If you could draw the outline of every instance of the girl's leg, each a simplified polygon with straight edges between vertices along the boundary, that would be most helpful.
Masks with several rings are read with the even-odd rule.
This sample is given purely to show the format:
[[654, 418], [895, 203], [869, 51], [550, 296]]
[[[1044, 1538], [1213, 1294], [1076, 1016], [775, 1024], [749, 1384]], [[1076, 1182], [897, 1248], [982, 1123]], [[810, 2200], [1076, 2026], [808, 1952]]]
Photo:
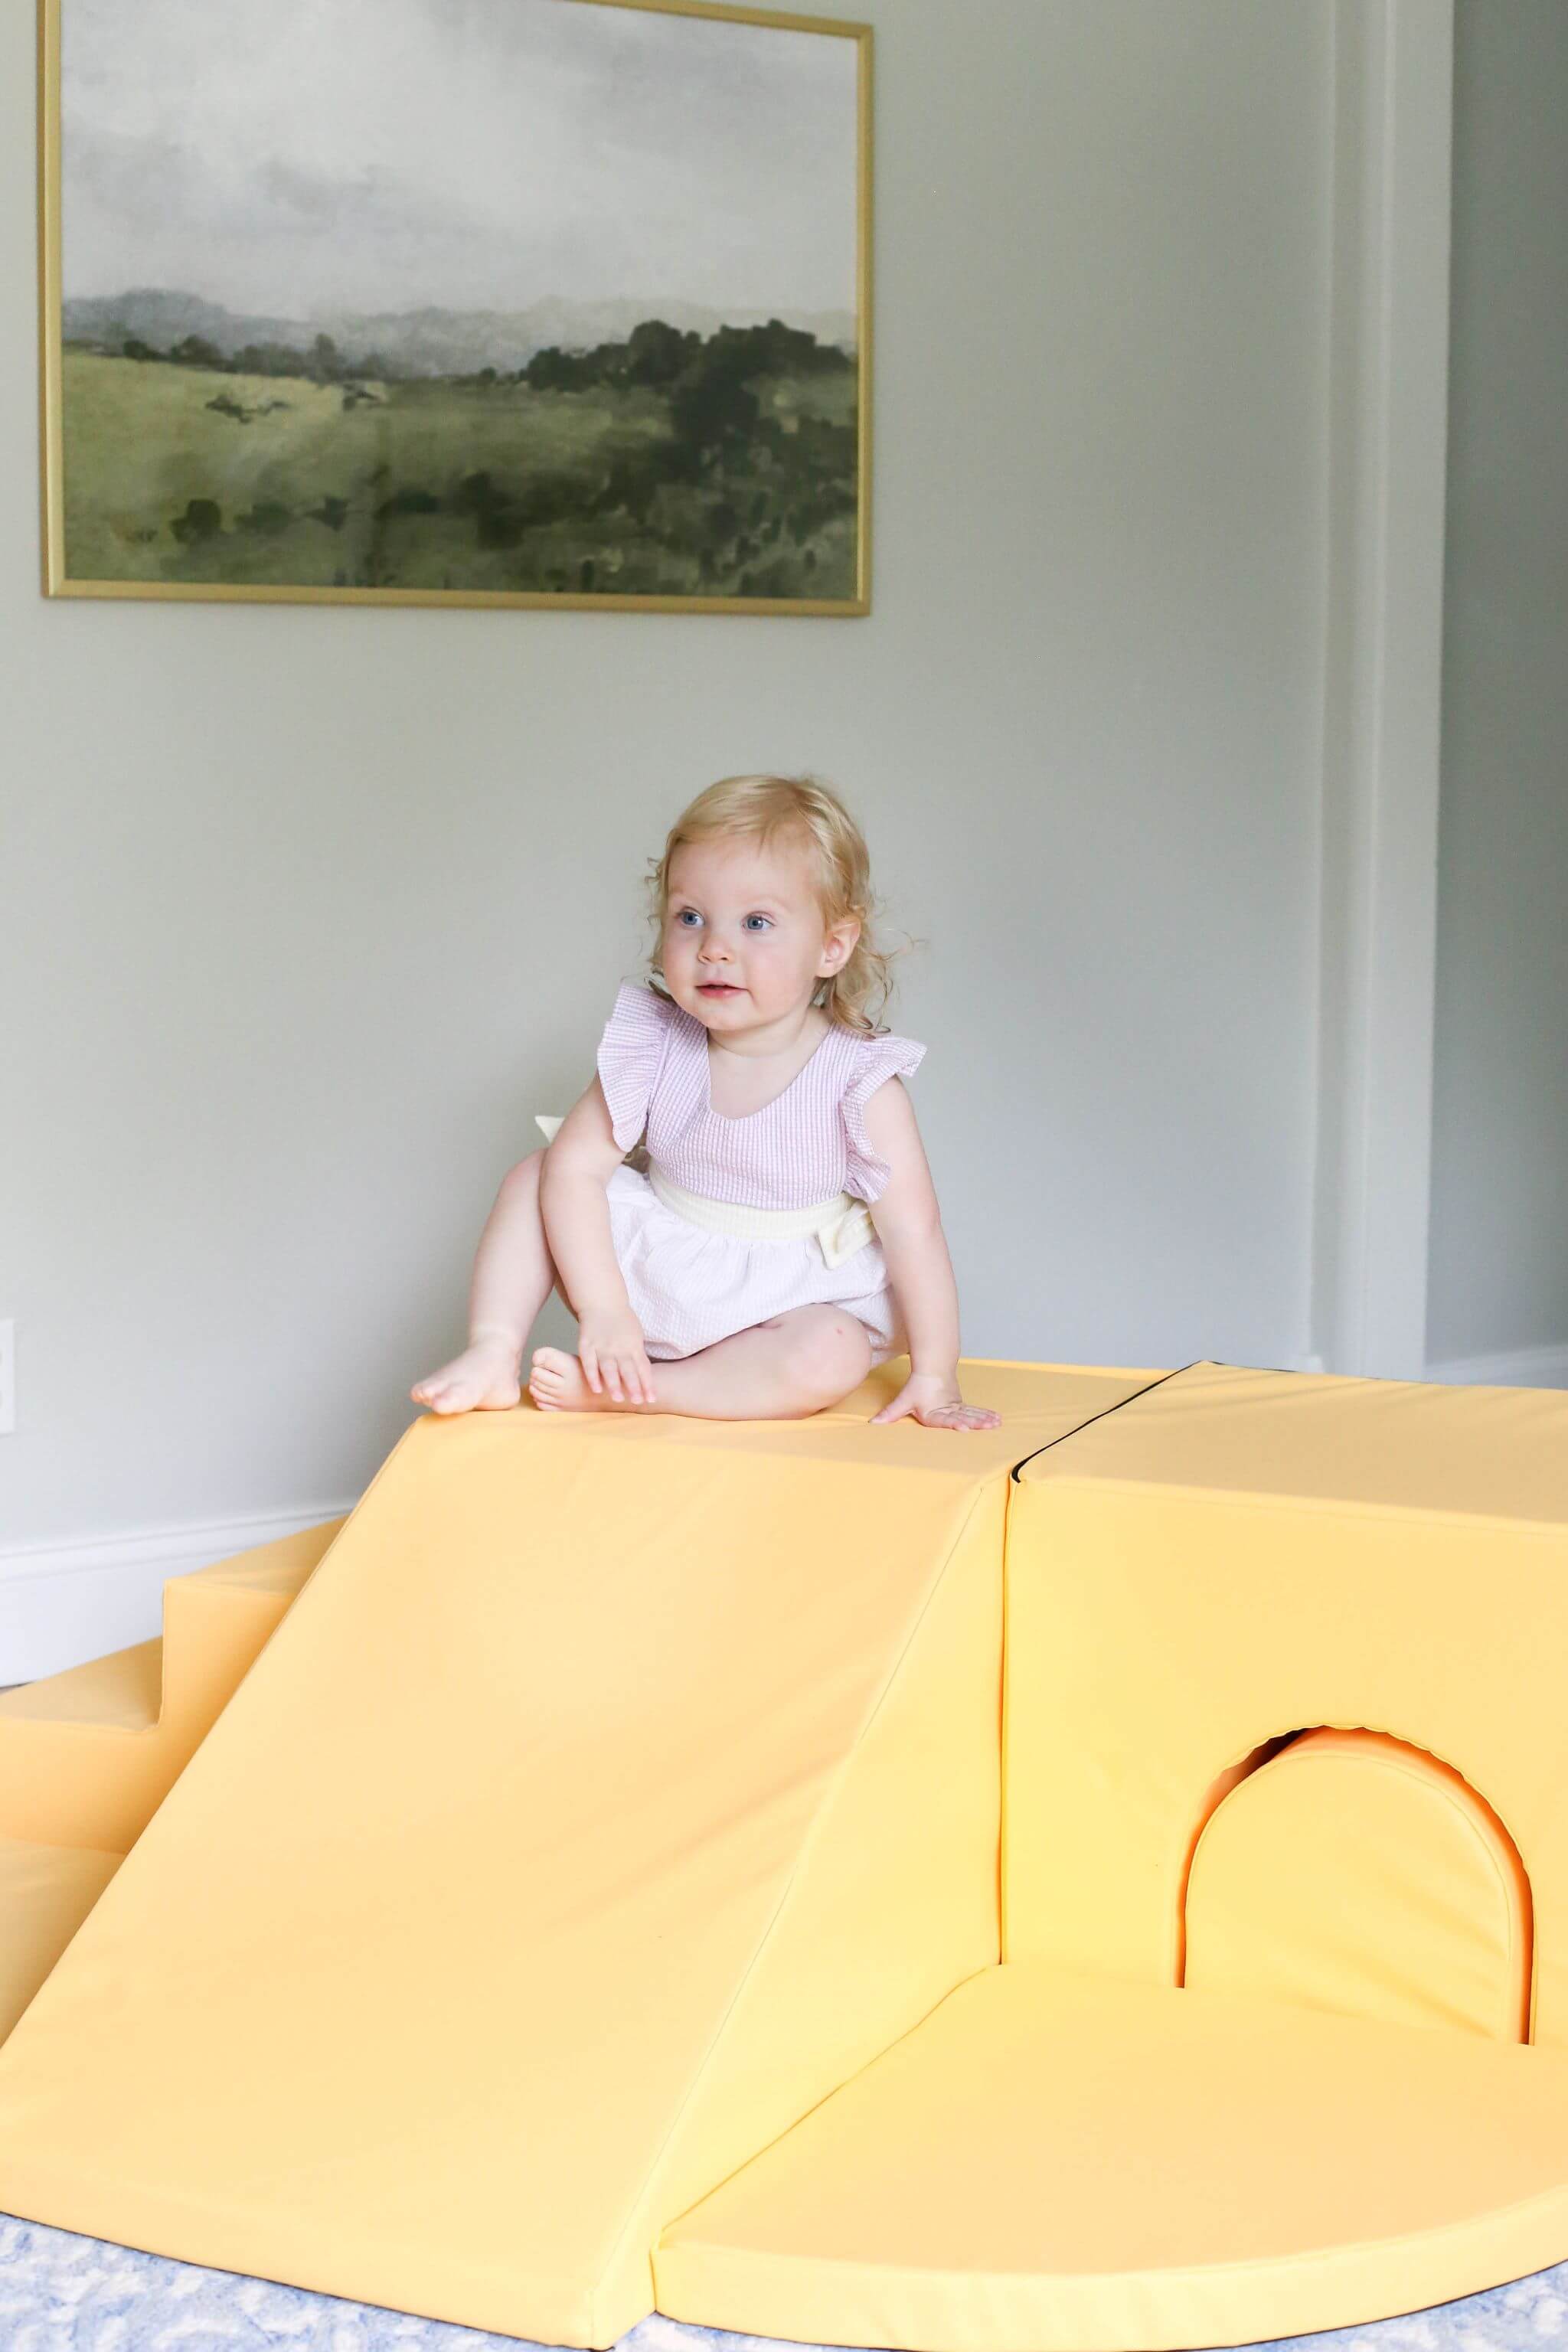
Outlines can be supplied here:
[[477, 1248], [469, 1293], [469, 1345], [459, 1357], [415, 1385], [412, 1399], [438, 1413], [515, 1406], [521, 1400], [520, 1367], [523, 1346], [536, 1318], [559, 1278], [546, 1242], [538, 1200], [542, 1149], [527, 1156], [504, 1177]]
[[804, 1417], [837, 1402], [862, 1382], [871, 1363], [871, 1342], [865, 1327], [847, 1310], [822, 1304], [797, 1307], [684, 1358], [652, 1361], [654, 1404], [618, 1402], [606, 1392], [595, 1394], [589, 1387], [577, 1358], [548, 1346], [534, 1350], [529, 1387], [535, 1402], [545, 1410], [671, 1412], [707, 1418], [762, 1419]]

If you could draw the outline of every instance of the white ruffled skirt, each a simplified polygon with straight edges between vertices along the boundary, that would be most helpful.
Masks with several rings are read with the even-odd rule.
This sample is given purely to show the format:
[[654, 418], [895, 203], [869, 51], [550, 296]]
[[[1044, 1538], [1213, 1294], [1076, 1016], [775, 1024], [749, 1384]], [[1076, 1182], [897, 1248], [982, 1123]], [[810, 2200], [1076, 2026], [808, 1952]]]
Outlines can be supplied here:
[[[845, 1308], [867, 1328], [875, 1364], [908, 1348], [882, 1251], [864, 1212], [849, 1202], [827, 1233], [784, 1233], [773, 1231], [723, 1230], [681, 1213], [642, 1171], [624, 1162], [608, 1179], [607, 1198], [615, 1251], [650, 1360], [681, 1358], [796, 1307], [823, 1303]], [[727, 1224], [765, 1226], [773, 1213], [709, 1203]], [[855, 1242], [863, 1226], [869, 1238]]]

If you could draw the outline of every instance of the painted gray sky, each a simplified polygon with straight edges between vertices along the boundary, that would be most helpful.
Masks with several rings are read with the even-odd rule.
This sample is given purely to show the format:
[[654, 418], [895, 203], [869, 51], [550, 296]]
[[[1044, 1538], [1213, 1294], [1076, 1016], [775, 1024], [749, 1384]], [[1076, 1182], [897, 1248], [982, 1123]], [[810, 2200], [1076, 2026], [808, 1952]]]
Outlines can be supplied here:
[[585, 299], [647, 295], [793, 311], [855, 308], [855, 42], [847, 38], [560, 0], [62, 0], [62, 283], [71, 299], [151, 286], [184, 289], [238, 310], [305, 317], [317, 309], [522, 308], [546, 295]]

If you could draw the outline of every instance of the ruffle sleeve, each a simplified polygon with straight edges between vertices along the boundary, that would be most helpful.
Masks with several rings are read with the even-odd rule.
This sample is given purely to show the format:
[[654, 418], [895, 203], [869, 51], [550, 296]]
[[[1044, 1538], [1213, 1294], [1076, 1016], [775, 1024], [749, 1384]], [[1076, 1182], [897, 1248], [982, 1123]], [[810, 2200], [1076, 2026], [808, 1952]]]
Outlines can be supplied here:
[[918, 1067], [927, 1050], [925, 1045], [902, 1036], [891, 1034], [863, 1039], [858, 1064], [840, 1100], [847, 1148], [846, 1190], [868, 1202], [879, 1199], [892, 1171], [887, 1162], [876, 1155], [868, 1139], [864, 1121], [864, 1107], [872, 1093], [891, 1076], [908, 1076]]
[[625, 1153], [639, 1141], [668, 1044], [675, 1005], [643, 985], [624, 982], [619, 989], [597, 1050], [595, 1066], [610, 1112], [615, 1141]]

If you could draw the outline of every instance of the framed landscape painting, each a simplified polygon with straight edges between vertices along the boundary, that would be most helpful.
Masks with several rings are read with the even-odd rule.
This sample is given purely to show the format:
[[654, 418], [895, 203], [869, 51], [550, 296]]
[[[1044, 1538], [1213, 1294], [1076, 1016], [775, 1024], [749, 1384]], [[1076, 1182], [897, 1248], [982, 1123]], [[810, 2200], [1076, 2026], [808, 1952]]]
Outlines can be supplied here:
[[677, 0], [40, 0], [40, 261], [45, 588], [49, 594], [858, 614], [868, 610], [870, 30], [865, 25]]

